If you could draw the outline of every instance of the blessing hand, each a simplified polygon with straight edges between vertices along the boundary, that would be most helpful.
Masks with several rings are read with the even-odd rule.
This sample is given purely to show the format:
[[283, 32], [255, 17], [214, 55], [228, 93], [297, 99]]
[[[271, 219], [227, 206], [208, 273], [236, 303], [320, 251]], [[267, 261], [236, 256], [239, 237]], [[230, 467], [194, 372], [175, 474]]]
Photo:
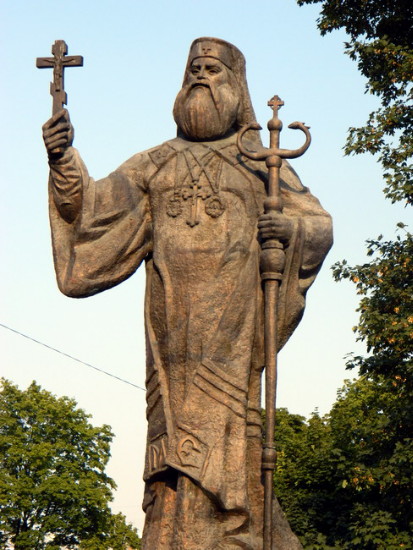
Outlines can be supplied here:
[[44, 141], [50, 160], [56, 160], [62, 157], [67, 148], [72, 145], [74, 136], [74, 130], [70, 120], [69, 114], [66, 109], [62, 109], [50, 118], [42, 127]]
[[276, 211], [261, 215], [258, 219], [258, 234], [261, 241], [265, 241], [271, 239], [279, 239], [282, 243], [287, 244], [291, 238], [294, 227], [293, 221], [291, 219], [280, 212]]

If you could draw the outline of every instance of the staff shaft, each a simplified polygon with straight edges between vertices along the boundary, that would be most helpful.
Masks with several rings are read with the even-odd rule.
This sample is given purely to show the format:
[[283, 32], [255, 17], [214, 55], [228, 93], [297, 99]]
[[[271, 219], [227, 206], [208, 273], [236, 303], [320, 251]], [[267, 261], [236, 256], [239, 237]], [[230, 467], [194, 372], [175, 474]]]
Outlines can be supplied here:
[[[265, 314], [264, 319], [265, 377], [266, 428], [263, 449], [262, 466], [264, 477], [264, 505], [263, 550], [273, 550], [272, 541], [273, 527], [273, 477], [276, 461], [276, 454], [274, 442], [276, 406], [277, 366], [278, 337], [277, 330], [279, 288], [285, 267], [285, 256], [283, 244], [278, 239], [267, 239], [261, 244], [260, 266], [261, 278], [264, 285]], [[249, 130], [258, 130], [262, 128], [256, 123], [252, 123], [241, 129], [237, 139], [237, 144], [240, 152], [248, 158], [255, 160], [265, 160], [269, 176], [267, 192], [267, 197], [264, 202], [264, 214], [282, 212], [282, 204], [280, 192], [280, 170], [283, 158], [296, 158], [302, 155], [309, 147], [311, 138], [308, 128], [304, 123], [296, 122], [290, 124], [289, 128], [302, 130], [306, 137], [305, 143], [298, 149], [294, 150], [280, 149], [279, 145], [282, 123], [278, 117], [278, 110], [284, 103], [278, 96], [274, 96], [267, 104], [273, 109], [273, 116], [268, 123], [268, 129], [270, 133], [270, 148], [261, 148], [257, 151], [251, 151], [245, 148], [242, 143], [243, 135]]]
[[277, 374], [277, 350], [276, 346], [277, 338], [277, 309], [278, 301], [279, 281], [269, 279], [264, 282], [265, 312], [264, 338], [265, 344], [265, 392], [266, 426], [263, 454], [263, 462], [262, 467], [264, 471], [264, 532], [263, 536], [264, 550], [272, 550], [273, 510], [273, 475], [276, 457], [274, 443], [275, 419]]

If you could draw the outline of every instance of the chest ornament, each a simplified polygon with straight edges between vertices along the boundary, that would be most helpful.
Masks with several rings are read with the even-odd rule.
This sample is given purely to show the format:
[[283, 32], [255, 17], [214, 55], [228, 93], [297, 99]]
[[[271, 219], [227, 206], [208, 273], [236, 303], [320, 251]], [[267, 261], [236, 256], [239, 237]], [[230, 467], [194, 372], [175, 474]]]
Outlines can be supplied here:
[[178, 217], [182, 212], [183, 208], [182, 201], [180, 196], [174, 193], [169, 199], [167, 206], [167, 212], [168, 216], [173, 217]]
[[225, 209], [224, 205], [218, 194], [207, 199], [205, 203], [205, 212], [210, 216], [213, 218], [217, 218], [222, 215]]
[[[221, 158], [217, 159], [216, 155], [212, 152], [201, 160], [196, 158], [194, 154], [183, 151], [182, 156], [184, 163], [181, 170], [177, 169], [178, 173], [182, 174], [182, 178], [177, 179], [174, 190], [168, 200], [166, 208], [167, 215], [174, 218], [179, 216], [183, 213], [185, 203], [189, 204], [189, 215], [186, 222], [190, 227], [194, 227], [200, 223], [200, 215], [201, 201], [204, 202], [204, 209], [206, 214], [213, 218], [218, 218], [225, 210], [225, 203], [219, 195], [219, 181], [221, 176], [223, 161]], [[190, 153], [192, 158], [188, 158]]]

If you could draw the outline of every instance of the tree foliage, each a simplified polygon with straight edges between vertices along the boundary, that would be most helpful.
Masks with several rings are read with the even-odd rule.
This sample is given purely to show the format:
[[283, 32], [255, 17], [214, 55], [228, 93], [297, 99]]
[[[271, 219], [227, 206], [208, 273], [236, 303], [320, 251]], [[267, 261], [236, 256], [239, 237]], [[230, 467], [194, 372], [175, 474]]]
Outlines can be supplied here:
[[3, 380], [0, 395], [0, 548], [9, 548], [10, 542], [16, 550], [31, 550], [69, 548], [77, 548], [79, 544], [100, 536], [99, 550], [109, 548], [108, 539], [117, 532], [114, 527], [116, 522], [108, 506], [116, 483], [104, 473], [110, 454], [110, 444], [113, 436], [109, 426], [94, 427], [88, 422], [89, 415], [77, 407], [76, 402], [66, 397], [57, 398], [33, 382], [26, 391], [21, 391], [9, 381]]
[[[367, 242], [367, 262], [351, 267], [345, 260], [332, 266], [335, 280], [351, 280], [360, 296], [359, 322], [353, 329], [359, 340], [366, 343], [366, 356], [348, 355], [347, 369], [357, 368], [362, 377], [351, 382], [347, 381], [330, 413], [322, 418], [315, 414], [308, 420], [280, 410], [278, 437], [279, 459], [276, 480], [276, 489], [293, 527], [307, 550], [389, 550], [413, 548], [413, 352], [413, 238], [401, 222], [395, 240], [384, 240], [382, 236]], [[297, 0], [299, 4], [321, 4], [318, 26], [323, 35], [336, 29], [344, 29], [349, 37], [344, 50], [356, 62], [361, 73], [367, 80], [366, 89], [380, 100], [380, 107], [370, 114], [364, 127], [350, 128], [345, 149], [346, 154], [372, 153], [383, 167], [384, 195], [393, 202], [400, 201], [408, 205], [413, 204], [413, 186], [411, 158], [413, 151], [413, 91], [413, 2], [406, 0]]]
[[413, 531], [413, 485], [411, 477], [411, 465], [413, 461], [413, 444], [411, 426], [398, 422], [400, 410], [400, 387], [403, 383], [391, 384], [385, 376], [373, 381], [366, 376], [352, 382], [348, 381], [339, 392], [337, 401], [329, 414], [321, 418], [316, 413], [307, 421], [302, 417], [291, 415], [285, 410], [279, 410], [276, 434], [278, 454], [275, 489], [294, 531], [301, 539], [306, 550], [348, 549], [361, 550], [379, 550], [412, 549]]
[[[290, 413], [285, 409], [277, 409], [275, 435], [277, 454], [277, 461], [275, 475], [275, 492], [294, 532], [299, 536], [303, 545], [315, 543], [326, 544], [326, 538], [324, 533], [331, 521], [326, 514], [329, 509], [333, 513], [332, 500], [334, 496], [330, 489], [333, 471], [331, 460], [331, 446], [330, 429], [325, 420], [314, 414], [307, 423], [304, 417]], [[317, 520], [322, 511], [325, 530], [319, 524]]]
[[413, 235], [407, 231], [403, 239], [399, 236], [393, 241], [384, 241], [381, 235], [378, 239], [368, 241], [367, 255], [373, 259], [368, 263], [351, 267], [344, 261], [336, 263], [333, 267], [333, 273], [336, 280], [349, 279], [356, 285], [357, 293], [362, 297], [357, 310], [360, 314], [358, 325], [352, 328], [358, 335], [357, 339], [366, 343], [368, 352], [372, 354], [367, 357], [351, 357], [347, 364], [348, 368], [358, 367], [361, 374], [371, 374], [377, 373], [405, 379], [410, 390], [413, 374]]
[[137, 550], [141, 550], [141, 540], [136, 530], [132, 525], [127, 523], [124, 515], [119, 513], [110, 517], [108, 532], [106, 533], [99, 533], [80, 543], [79, 550], [103, 550], [101, 549], [119, 550], [132, 549]]
[[353, 329], [360, 340], [366, 343], [368, 352], [366, 356], [348, 356], [347, 369], [357, 368], [362, 376], [341, 389], [330, 413], [323, 418], [313, 415], [307, 423], [304, 418], [280, 410], [278, 436], [279, 458], [276, 476], [276, 490], [293, 528], [302, 539], [306, 550], [331, 549], [380, 550], [413, 549], [413, 291], [413, 236], [407, 232], [402, 239], [399, 235], [394, 241], [385, 241], [382, 237], [368, 241], [367, 254], [371, 262], [351, 267], [344, 261], [332, 266], [336, 280], [348, 279], [354, 283], [361, 298], [358, 309], [360, 316], [358, 325]]
[[[367, 255], [371, 257], [370, 263], [349, 267], [345, 261], [332, 266], [336, 280], [349, 279], [354, 283], [361, 298], [358, 310], [360, 314], [358, 325], [353, 328], [360, 340], [366, 343], [368, 356], [349, 356], [346, 368], [358, 368], [359, 372], [366, 377], [351, 387], [333, 408], [330, 422], [337, 422], [343, 431], [342, 438], [337, 442], [340, 449], [348, 447], [347, 440], [351, 436], [352, 447], [358, 461], [356, 475], [356, 489], [368, 498], [354, 498], [353, 502], [360, 517], [374, 518], [363, 525], [361, 519], [352, 528], [366, 545], [367, 536], [374, 537], [375, 545], [370, 544], [371, 548], [392, 548], [391, 544], [412, 549], [413, 531], [413, 356], [413, 236], [407, 231], [403, 239], [399, 236], [393, 241], [385, 241], [381, 238], [368, 241]], [[355, 420], [343, 424], [343, 418], [349, 411]], [[346, 409], [346, 403], [351, 401], [356, 405], [351, 410]]]
[[344, 29], [351, 39], [345, 43], [345, 51], [353, 60], [357, 61], [360, 72], [367, 79], [366, 90], [380, 99], [381, 104], [379, 108], [370, 114], [364, 127], [351, 127], [345, 149], [346, 154], [359, 154], [367, 152], [377, 156], [382, 166], [385, 183], [384, 193], [392, 202], [401, 201], [413, 205], [413, 175], [411, 159], [413, 151], [413, 3], [409, 0], [306, 0], [297, 0], [299, 5], [318, 3], [322, 4], [318, 27], [322, 35], [337, 29]]

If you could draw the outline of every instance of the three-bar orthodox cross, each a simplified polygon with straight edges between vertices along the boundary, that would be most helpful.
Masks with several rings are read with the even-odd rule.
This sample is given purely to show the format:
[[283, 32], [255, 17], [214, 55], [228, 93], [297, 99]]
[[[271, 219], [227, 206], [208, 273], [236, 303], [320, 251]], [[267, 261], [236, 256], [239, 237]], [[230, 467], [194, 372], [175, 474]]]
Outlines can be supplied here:
[[64, 89], [64, 70], [66, 67], [79, 66], [83, 66], [83, 56], [68, 56], [66, 55], [68, 51], [67, 44], [62, 40], [56, 40], [51, 49], [53, 57], [40, 57], [36, 59], [36, 66], [39, 68], [53, 68], [53, 81], [50, 85], [50, 93], [53, 98], [53, 104], [52, 113], [53, 115], [62, 109], [63, 105], [67, 105], [67, 95]]

